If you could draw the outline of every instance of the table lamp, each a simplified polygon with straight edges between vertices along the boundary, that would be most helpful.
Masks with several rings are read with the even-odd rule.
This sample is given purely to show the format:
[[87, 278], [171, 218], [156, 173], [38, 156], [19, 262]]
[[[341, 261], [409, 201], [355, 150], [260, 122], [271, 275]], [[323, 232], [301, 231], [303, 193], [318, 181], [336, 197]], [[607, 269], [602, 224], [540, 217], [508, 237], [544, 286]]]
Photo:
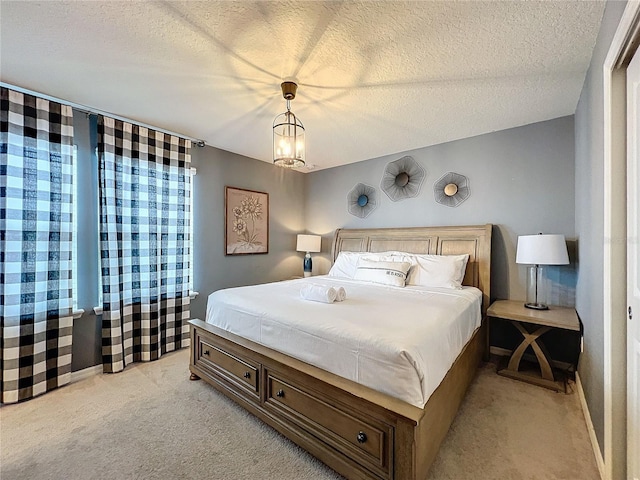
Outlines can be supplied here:
[[564, 235], [558, 234], [540, 234], [534, 235], [518, 236], [516, 263], [530, 265], [527, 276], [527, 291], [525, 307], [538, 310], [545, 310], [549, 308], [546, 302], [546, 290], [544, 282], [544, 269], [540, 265], [564, 265], [569, 264], [568, 252]]
[[321, 236], [317, 235], [297, 234], [297, 245], [296, 250], [302, 252], [306, 252], [303, 265], [304, 277], [308, 277], [311, 276], [312, 268], [312, 261], [310, 253], [316, 253], [321, 251]]

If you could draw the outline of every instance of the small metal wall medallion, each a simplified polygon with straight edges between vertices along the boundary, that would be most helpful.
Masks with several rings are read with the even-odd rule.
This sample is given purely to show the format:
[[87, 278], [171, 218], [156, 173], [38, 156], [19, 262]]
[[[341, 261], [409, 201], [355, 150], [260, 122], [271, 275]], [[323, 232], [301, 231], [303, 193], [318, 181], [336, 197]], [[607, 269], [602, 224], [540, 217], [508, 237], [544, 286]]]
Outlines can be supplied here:
[[377, 206], [377, 192], [375, 188], [369, 185], [362, 183], [357, 183], [347, 195], [347, 209], [350, 214], [362, 218], [366, 218]]
[[448, 172], [434, 183], [434, 195], [436, 202], [449, 207], [457, 207], [470, 196], [469, 180], [466, 176], [452, 172]]
[[426, 170], [410, 156], [406, 156], [394, 161], [388, 163], [384, 171], [380, 187], [392, 201], [398, 201], [417, 196], [419, 193], [423, 182], [426, 177]]

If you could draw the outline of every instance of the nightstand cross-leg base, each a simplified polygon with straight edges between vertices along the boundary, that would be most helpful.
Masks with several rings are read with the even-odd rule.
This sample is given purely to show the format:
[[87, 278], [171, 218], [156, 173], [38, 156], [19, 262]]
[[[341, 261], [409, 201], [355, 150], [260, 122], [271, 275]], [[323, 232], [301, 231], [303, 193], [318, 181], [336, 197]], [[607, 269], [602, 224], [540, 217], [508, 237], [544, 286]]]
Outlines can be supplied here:
[[[540, 338], [545, 333], [552, 328], [545, 326], [540, 327], [530, 333], [520, 322], [512, 320], [511, 322], [515, 327], [523, 336], [523, 340], [519, 346], [514, 350], [510, 358], [507, 368], [497, 371], [500, 375], [515, 379], [533, 383], [537, 385], [557, 391], [561, 391], [564, 389], [559, 386], [555, 379], [551, 365], [551, 358]], [[530, 375], [519, 371], [521, 361], [526, 351], [530, 345], [538, 361], [540, 367], [541, 377]]]

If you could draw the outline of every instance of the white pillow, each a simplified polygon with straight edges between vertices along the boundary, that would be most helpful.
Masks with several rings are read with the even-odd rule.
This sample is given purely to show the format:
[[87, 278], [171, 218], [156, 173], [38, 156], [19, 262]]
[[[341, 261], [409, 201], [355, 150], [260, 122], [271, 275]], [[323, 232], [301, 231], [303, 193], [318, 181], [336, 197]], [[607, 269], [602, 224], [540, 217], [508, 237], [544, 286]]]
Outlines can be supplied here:
[[353, 279], [356, 271], [359, 256], [361, 256], [363, 252], [351, 252], [343, 251], [338, 253], [338, 256], [327, 275], [331, 277], [340, 277]]
[[467, 253], [462, 255], [412, 255], [412, 267], [406, 282], [409, 285], [416, 285], [430, 287], [441, 287], [455, 289], [461, 289], [469, 256]]
[[327, 276], [336, 277], [340, 277], [353, 279], [355, 275], [359, 259], [364, 258], [372, 260], [378, 260], [380, 254], [368, 252], [359, 252], [341, 251], [338, 255]]
[[395, 286], [404, 287], [408, 271], [411, 267], [410, 262], [392, 262], [372, 260], [364, 258], [360, 258], [357, 267], [354, 279]]

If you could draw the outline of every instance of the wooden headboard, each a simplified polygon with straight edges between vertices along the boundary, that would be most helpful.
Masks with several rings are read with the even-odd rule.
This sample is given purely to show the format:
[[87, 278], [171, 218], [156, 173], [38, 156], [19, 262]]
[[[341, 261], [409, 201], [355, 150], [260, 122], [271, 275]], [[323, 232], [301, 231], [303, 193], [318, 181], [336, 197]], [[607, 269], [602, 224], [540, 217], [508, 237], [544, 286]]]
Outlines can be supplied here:
[[336, 229], [332, 246], [332, 262], [336, 259], [340, 251], [369, 252], [399, 251], [411, 253], [444, 255], [469, 254], [469, 259], [463, 284], [479, 288], [483, 293], [483, 315], [489, 306], [490, 295], [491, 244], [492, 224], [477, 226], [423, 227], [368, 229]]

